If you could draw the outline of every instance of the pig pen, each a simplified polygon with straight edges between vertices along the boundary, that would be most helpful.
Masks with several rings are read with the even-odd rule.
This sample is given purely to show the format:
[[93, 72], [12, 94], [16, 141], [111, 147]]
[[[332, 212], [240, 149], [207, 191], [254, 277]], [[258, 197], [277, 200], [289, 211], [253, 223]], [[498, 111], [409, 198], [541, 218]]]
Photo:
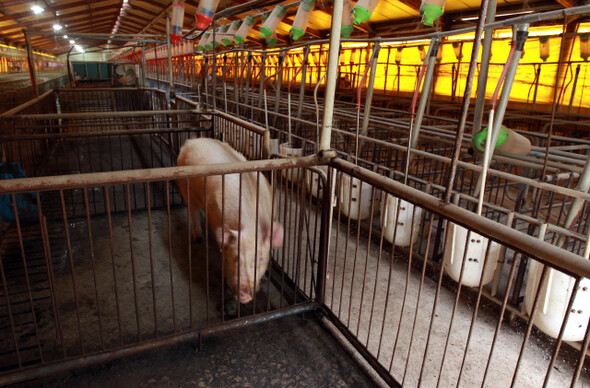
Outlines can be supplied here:
[[[460, 287], [424, 258], [432, 254], [432, 237], [438, 220], [460, 224], [507, 247], [515, 263], [525, 258], [537, 260], [558, 271], [573, 276], [578, 287], [589, 274], [587, 266], [572, 254], [541, 243], [529, 236], [520, 236], [451, 205], [442, 205], [435, 198], [330, 156], [250, 162], [234, 166], [183, 169], [154, 165], [112, 163], [116, 170], [134, 168], [139, 170], [93, 173], [56, 176], [0, 183], [2, 194], [35, 193], [39, 210], [29, 221], [14, 224], [5, 233], [9, 254], [2, 253], [3, 339], [6, 361], [2, 375], [3, 383], [55, 372], [59, 369], [90, 364], [160, 346], [198, 339], [227, 329], [316, 309], [322, 314], [386, 384], [394, 386], [480, 384], [487, 386], [512, 382], [518, 386], [536, 386], [546, 378], [551, 386], [588, 384], [584, 353], [548, 339], [534, 329], [534, 319], [509, 325], [505, 318], [513, 312], [506, 303], [497, 306], [480, 301], [485, 289]], [[220, 268], [215, 268], [217, 246], [210, 233], [203, 243], [190, 243], [189, 219], [173, 181], [199, 175], [209, 176], [247, 172], [267, 175], [272, 183], [278, 218], [286, 230], [284, 245], [272, 253], [273, 264], [254, 303], [227, 313]], [[219, 114], [205, 115], [184, 110], [155, 114], [166, 118], [162, 135], [142, 134], [149, 147], [168, 149], [182, 142], [173, 140], [182, 127], [187, 136], [214, 136], [254, 151], [264, 150], [264, 133], [253, 132], [262, 145], [255, 146], [244, 123]], [[409, 248], [386, 243], [378, 226], [379, 201], [385, 194], [394, 195], [423, 210], [419, 219], [428, 221], [411, 233]], [[342, 215], [343, 174], [371, 185], [368, 223]], [[335, 188], [336, 207], [292, 177], [298, 168], [309, 168], [322, 176], [318, 187], [327, 193], [334, 175], [340, 175]], [[100, 166], [104, 155], [132, 155], [132, 145], [106, 150], [96, 158], [84, 151], [62, 164], [71, 169], [79, 161], [93, 160], [92, 166]], [[93, 137], [132, 139], [137, 127], [115, 128], [110, 137], [101, 132], [86, 135], [90, 150], [101, 150], [89, 140]], [[50, 144], [54, 134], [33, 135], [31, 151]], [[498, 288], [507, 295], [513, 277]], [[58, 131], [66, 138], [80, 136], [72, 131]], [[195, 115], [203, 120], [202, 126], [193, 123]], [[587, 347], [589, 335], [585, 334], [581, 348]], [[62, 153], [50, 153], [52, 161]], [[153, 160], [175, 160], [170, 156]], [[483, 375], [489, 359], [489, 372]], [[50, 115], [39, 119], [50, 122]], [[355, 205], [348, 204], [348, 215]], [[299, 358], [298, 362], [316, 362]], [[152, 160], [144, 156], [137, 161]]]

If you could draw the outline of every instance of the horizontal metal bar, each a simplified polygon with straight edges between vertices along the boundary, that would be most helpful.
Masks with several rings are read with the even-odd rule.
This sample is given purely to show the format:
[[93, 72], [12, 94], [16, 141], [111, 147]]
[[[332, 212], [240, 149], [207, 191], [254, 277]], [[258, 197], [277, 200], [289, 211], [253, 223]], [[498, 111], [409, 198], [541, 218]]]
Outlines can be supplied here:
[[[172, 128], [150, 129], [124, 130], [111, 131], [89, 132], [63, 133], [35, 134], [10, 135], [6, 136], [0, 134], [0, 141], [20, 141], [37, 140], [54, 139], [87, 138], [109, 136], [149, 135], [160, 134], [193, 133], [208, 131], [212, 131], [212, 127], [206, 127], [204, 128]], [[210, 120], [201, 120], [204, 122], [210, 122]], [[192, 120], [191, 124], [195, 122]]]
[[165, 110], [131, 111], [98, 112], [63, 113], [55, 114], [39, 114], [21, 115], [13, 116], [18, 119], [29, 120], [40, 120], [63, 119], [89, 119], [114, 118], [137, 117], [143, 117], [167, 115], [188, 114], [201, 114], [202, 112], [190, 109], [184, 110]]
[[239, 118], [225, 113], [221, 111], [216, 110], [212, 114], [219, 116], [219, 117], [238, 125], [250, 131], [254, 132], [258, 134], [263, 135], [269, 131], [265, 128], [251, 122], [246, 121]]
[[552, 266], [576, 278], [582, 276], [590, 279], [590, 261], [572, 253], [545, 242], [541, 242], [537, 238], [518, 232], [513, 229], [454, 205], [445, 203], [437, 198], [397, 182], [338, 158], [329, 162], [332, 166], [350, 175], [382, 189], [386, 190], [403, 199], [439, 214], [453, 222], [499, 242], [515, 250], [544, 263]]
[[296, 168], [301, 168], [327, 164], [328, 160], [315, 155], [303, 157], [286, 159], [275, 159], [193, 166], [158, 168], [152, 169], [132, 170], [52, 176], [4, 180], [0, 180], [0, 194], [18, 193], [85, 187], [140, 183], [155, 181], [164, 181], [197, 176], [208, 176], [226, 174]]
[[206, 336], [231, 329], [241, 328], [253, 323], [261, 323], [280, 318], [292, 315], [296, 315], [316, 309], [318, 305], [313, 301], [307, 301], [281, 309], [263, 313], [259, 313], [252, 317], [244, 317], [229, 321], [222, 324], [216, 325], [209, 328], [202, 329], [198, 332], [202, 335]]

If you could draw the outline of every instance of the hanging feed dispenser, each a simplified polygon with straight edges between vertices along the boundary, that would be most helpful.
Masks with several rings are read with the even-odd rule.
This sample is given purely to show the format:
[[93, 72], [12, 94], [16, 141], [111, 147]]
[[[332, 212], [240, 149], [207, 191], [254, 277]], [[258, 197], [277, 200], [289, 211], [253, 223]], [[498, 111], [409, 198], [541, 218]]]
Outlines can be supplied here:
[[435, 20], [442, 16], [444, 12], [445, 0], [423, 0], [420, 7], [420, 13], [423, 19], [423, 24], [427, 26], [432, 26]]
[[[356, 178], [352, 178], [348, 175], [341, 175], [340, 182], [341, 180], [339, 198], [341, 212], [347, 217], [354, 220], [362, 220], [367, 218], [370, 216], [372, 193], [373, 188], [370, 184], [363, 182]], [[379, 207], [375, 206], [373, 210], [374, 214], [378, 213]]]
[[227, 47], [231, 45], [234, 41], [234, 37], [238, 30], [240, 26], [240, 22], [241, 21], [237, 20], [231, 23], [226, 35], [222, 38], [222, 42], [223, 46]]
[[314, 0], [303, 0], [300, 4], [291, 28], [290, 33], [292, 39], [296, 41], [300, 38], [305, 34], [314, 5]]
[[247, 16], [242, 23], [239, 28], [234, 37], [235, 39], [236, 44], [240, 44], [244, 42], [249, 34], [254, 24], [254, 20], [251, 16]]
[[419, 52], [419, 54], [421, 61], [424, 61], [426, 57], [426, 51], [423, 45], [418, 45], [417, 48]]
[[378, 4], [380, 0], [359, 0], [355, 6], [352, 11], [354, 17], [353, 24], [359, 25], [364, 22], [369, 20], [372, 13]]
[[[581, 280], [571, 310], [566, 310], [575, 285], [575, 279], [552, 268], [547, 268], [546, 279], [539, 292], [537, 309], [534, 318], [534, 324], [546, 334], [554, 338], [558, 337], [566, 313], [570, 313], [563, 335], [563, 341], [583, 341], [590, 316], [590, 280], [586, 278]], [[524, 300], [527, 313], [531, 315], [533, 303], [538, 289], [544, 265], [531, 259], [528, 273]]]
[[285, 8], [279, 5], [275, 7], [259, 30], [262, 38], [266, 38], [271, 36], [273, 32], [274, 32], [285, 15]]
[[182, 36], [182, 30], [184, 22], [185, 5], [181, 2], [174, 2], [172, 5], [171, 28], [170, 37], [172, 44], [177, 44], [180, 40]]
[[345, 0], [343, 4], [343, 10], [341, 28], [341, 38], [349, 38], [354, 29], [353, 23], [352, 12], [352, 8], [351, 1]]
[[[463, 276], [461, 284], [470, 287], [475, 287], [479, 286], [482, 275], [486, 254], [490, 240], [472, 231], [471, 233], [464, 227], [448, 222], [447, 226], [449, 229], [446, 235], [444, 252], [445, 262], [445, 270], [455, 281], [459, 282], [464, 257], [466, 261], [464, 265]], [[498, 260], [502, 252], [501, 245], [492, 241], [489, 249], [488, 258], [488, 264], [483, 275], [483, 285], [490, 283], [493, 279]], [[466, 241], [469, 236], [466, 246]]]
[[216, 48], [221, 46], [223, 39], [228, 36], [226, 34], [228, 30], [230, 25], [228, 24], [227, 24], [220, 27], [215, 32], [215, 46]]
[[[500, 129], [495, 147], [498, 151], [514, 155], [527, 155], [531, 149], [531, 141], [526, 137], [517, 133], [517, 132], [502, 125]], [[485, 151], [485, 143], [488, 128], [487, 127], [472, 137], [472, 146], [475, 151], [482, 153]]]
[[403, 47], [397, 47], [395, 55], [395, 63], [398, 65], [400, 65], [402, 60], [402, 55]]
[[211, 38], [211, 34], [210, 32], [206, 32], [201, 38], [198, 43], [197, 46], [197, 50], [200, 51], [204, 51], [206, 48], [206, 46], [209, 42], [210, 36]]
[[265, 38], [266, 45], [270, 48], [274, 48], [276, 45], [278, 41], [278, 39], [275, 31], [269, 37]]
[[409, 246], [411, 241], [411, 236], [419, 231], [423, 213], [423, 209], [387, 193], [386, 198], [382, 204], [382, 208], [381, 225], [384, 238], [391, 243], [398, 246], [405, 247]]
[[455, 56], [458, 61], [460, 61], [461, 60], [463, 56], [462, 53], [462, 49], [463, 45], [462, 42], [453, 42], [452, 44]]
[[539, 37], [539, 43], [540, 57], [544, 62], [549, 58], [550, 54], [550, 48], [549, 37], [547, 36], [543, 36]]
[[[213, 50], [214, 46], [213, 35], [213, 33], [211, 33], [210, 37], [205, 45], [205, 49], [206, 51], [210, 51]], [[218, 29], [216, 29], [215, 31], [217, 34]]]
[[197, 8], [195, 16], [197, 23], [196, 28], [200, 30], [204, 30], [211, 24], [218, 5], [220, 0], [201, 0]]
[[580, 57], [584, 59], [584, 61], [587, 61], [590, 56], [590, 33], [585, 33], [580, 35]]
[[445, 46], [441, 44], [442, 45], [439, 45], [436, 57], [436, 61], [437, 63], [441, 63], [442, 59], [443, 47]]

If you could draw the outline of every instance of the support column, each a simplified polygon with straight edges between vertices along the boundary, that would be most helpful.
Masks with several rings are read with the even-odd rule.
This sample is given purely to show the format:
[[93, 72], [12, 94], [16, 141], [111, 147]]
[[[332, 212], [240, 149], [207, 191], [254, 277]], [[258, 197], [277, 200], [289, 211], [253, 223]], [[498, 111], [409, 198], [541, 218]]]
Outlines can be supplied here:
[[331, 142], [331, 133], [333, 118], [334, 103], [337, 80], [339, 62], [340, 46], [340, 33], [342, 18], [343, 0], [334, 0], [333, 7], [333, 13], [330, 36], [330, 43], [328, 61], [328, 66], [326, 78], [326, 85], [324, 99], [324, 112], [322, 122], [322, 129], [320, 138], [319, 151], [329, 150]]

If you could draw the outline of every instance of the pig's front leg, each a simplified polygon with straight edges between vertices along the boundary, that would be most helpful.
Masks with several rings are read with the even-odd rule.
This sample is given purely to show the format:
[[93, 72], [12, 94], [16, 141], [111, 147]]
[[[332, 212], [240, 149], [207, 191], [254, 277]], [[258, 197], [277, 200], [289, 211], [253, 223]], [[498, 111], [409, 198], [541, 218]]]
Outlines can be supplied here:
[[198, 207], [194, 207], [192, 217], [191, 215], [192, 223], [192, 233], [194, 240], [198, 242], [202, 242], [203, 238], [202, 237], [203, 232], [202, 231], [203, 226], [202, 225], [202, 218], [201, 211]]

